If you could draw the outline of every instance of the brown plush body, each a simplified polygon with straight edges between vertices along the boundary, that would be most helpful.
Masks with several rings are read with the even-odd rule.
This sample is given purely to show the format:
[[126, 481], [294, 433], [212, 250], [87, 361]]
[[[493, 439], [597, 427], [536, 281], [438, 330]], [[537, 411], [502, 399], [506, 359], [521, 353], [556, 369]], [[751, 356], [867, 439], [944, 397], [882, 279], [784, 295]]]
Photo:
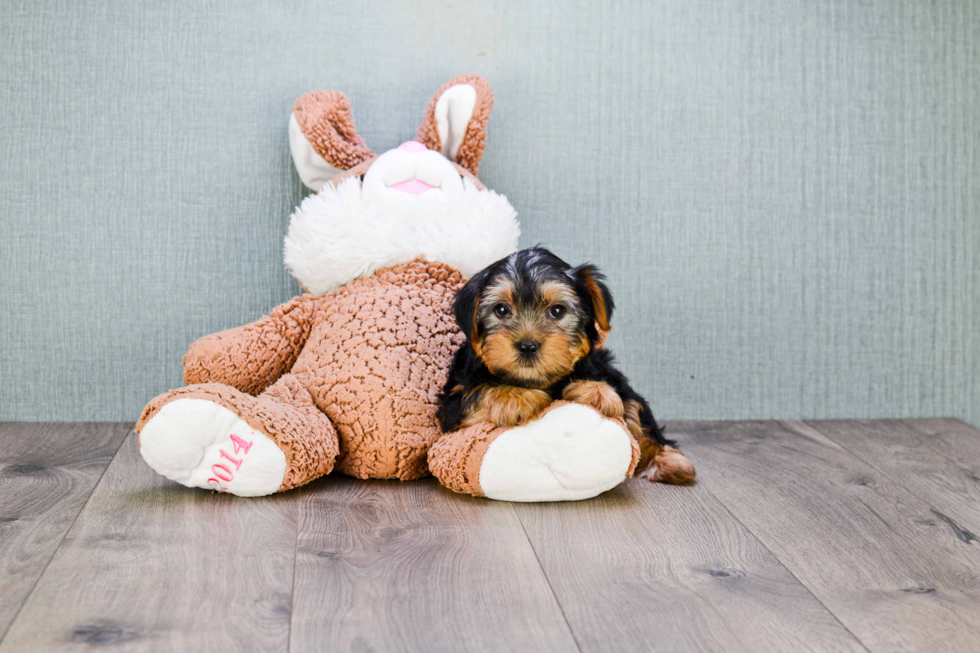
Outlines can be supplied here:
[[336, 470], [355, 477], [412, 479], [427, 475], [427, 450], [440, 435], [434, 416], [436, 401], [454, 352], [463, 339], [451, 314], [453, 296], [464, 281], [459, 272], [444, 264], [416, 261], [387, 268], [325, 296], [303, 295], [283, 305], [256, 323], [210, 335], [195, 342], [184, 357], [186, 387], [158, 397], [145, 408], [137, 430], [171, 400], [190, 397], [205, 398], [230, 408], [252, 426], [270, 436], [286, 452], [289, 471], [280, 491]]

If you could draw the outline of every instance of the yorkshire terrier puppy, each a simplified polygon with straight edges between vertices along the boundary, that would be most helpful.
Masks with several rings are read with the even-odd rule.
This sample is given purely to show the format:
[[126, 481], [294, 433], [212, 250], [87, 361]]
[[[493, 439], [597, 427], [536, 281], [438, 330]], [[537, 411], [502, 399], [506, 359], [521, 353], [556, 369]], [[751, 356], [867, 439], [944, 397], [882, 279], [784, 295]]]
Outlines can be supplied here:
[[535, 247], [517, 252], [489, 266], [469, 280], [455, 297], [454, 310], [457, 323], [467, 339], [455, 355], [448, 379], [439, 400], [438, 418], [444, 433], [485, 421], [500, 427], [520, 426], [539, 415], [549, 404], [559, 399], [591, 406], [608, 418], [622, 418], [641, 448], [640, 475], [648, 480], [682, 484], [695, 478], [694, 466], [664, 436], [645, 399], [633, 390], [625, 376], [615, 368], [612, 354], [602, 346], [614, 307], [613, 299], [597, 267], [586, 264], [573, 268], [545, 248]]

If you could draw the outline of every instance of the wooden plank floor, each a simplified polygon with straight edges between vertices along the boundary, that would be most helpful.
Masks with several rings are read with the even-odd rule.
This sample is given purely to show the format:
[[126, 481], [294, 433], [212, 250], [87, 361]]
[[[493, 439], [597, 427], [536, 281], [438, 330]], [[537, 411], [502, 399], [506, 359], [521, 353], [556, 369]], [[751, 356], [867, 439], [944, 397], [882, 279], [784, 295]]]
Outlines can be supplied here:
[[408, 483], [359, 481], [336, 475], [276, 497], [243, 499], [180, 487], [154, 474], [142, 461], [129, 424], [2, 424], [0, 430], [0, 653], [31, 651], [584, 651], [980, 651], [980, 431], [955, 420], [883, 420], [879, 421], [674, 423], [667, 426], [700, 470], [697, 484], [675, 488], [633, 480], [593, 500], [567, 504], [508, 504], [455, 495], [429, 480]]

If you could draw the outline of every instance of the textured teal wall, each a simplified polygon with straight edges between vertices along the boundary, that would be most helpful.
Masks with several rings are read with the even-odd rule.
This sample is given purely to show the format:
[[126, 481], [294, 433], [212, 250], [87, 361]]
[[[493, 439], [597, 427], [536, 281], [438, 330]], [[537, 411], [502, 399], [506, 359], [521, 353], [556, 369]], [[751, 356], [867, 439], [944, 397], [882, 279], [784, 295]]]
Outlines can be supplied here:
[[254, 320], [298, 291], [281, 263], [281, 244], [291, 210], [305, 194], [288, 158], [287, 119], [293, 100], [308, 89], [338, 89], [351, 96], [360, 131], [377, 151], [413, 137], [426, 102], [440, 84], [460, 72], [479, 72], [493, 84], [497, 97], [480, 178], [509, 197], [521, 215], [525, 245], [543, 242], [571, 262], [594, 261], [607, 271], [620, 308], [610, 345], [661, 418], [956, 416], [980, 425], [980, 4], [971, 0], [925, 3], [915, 0], [594, 2], [242, 3], [95, 3], [31, 0], [0, 6], [0, 420], [131, 420], [152, 396], [181, 383], [180, 359], [188, 344], [201, 335]]

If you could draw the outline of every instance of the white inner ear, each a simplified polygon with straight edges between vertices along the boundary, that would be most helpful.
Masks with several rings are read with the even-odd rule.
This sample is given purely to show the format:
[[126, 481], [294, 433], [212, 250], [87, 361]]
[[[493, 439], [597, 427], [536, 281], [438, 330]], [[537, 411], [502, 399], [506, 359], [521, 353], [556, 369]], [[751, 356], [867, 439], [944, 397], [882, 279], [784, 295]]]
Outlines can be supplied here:
[[441, 146], [441, 154], [452, 161], [456, 161], [458, 149], [463, 140], [468, 125], [473, 113], [476, 102], [476, 91], [474, 87], [468, 84], [459, 84], [446, 90], [437, 101], [435, 109], [435, 115]]
[[291, 153], [298, 173], [304, 184], [313, 191], [317, 192], [328, 182], [343, 171], [327, 163], [320, 154], [316, 152], [303, 133], [293, 113], [291, 113], [289, 123], [289, 141]]

